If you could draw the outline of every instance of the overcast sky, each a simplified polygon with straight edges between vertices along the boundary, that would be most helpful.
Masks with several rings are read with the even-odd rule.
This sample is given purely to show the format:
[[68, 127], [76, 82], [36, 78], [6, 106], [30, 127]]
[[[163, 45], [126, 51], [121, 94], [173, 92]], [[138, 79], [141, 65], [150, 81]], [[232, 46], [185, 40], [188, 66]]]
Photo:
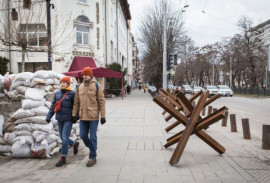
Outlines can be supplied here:
[[[217, 41], [220, 41], [222, 37], [229, 37], [235, 34], [241, 32], [237, 25], [238, 20], [244, 15], [250, 17], [254, 21], [254, 26], [259, 24], [265, 21], [270, 19], [270, 0], [170, 0], [175, 2], [176, 9], [181, 9], [185, 4], [190, 5], [183, 14], [185, 22], [186, 22], [185, 27], [188, 32], [188, 34], [195, 42], [196, 46], [201, 46], [213, 43]], [[152, 3], [152, 0], [128, 0], [130, 7], [131, 14], [132, 18], [131, 23], [131, 30], [137, 40], [137, 36], [139, 33], [138, 28], [140, 21], [143, 17], [143, 13], [146, 7]], [[202, 13], [203, 10], [206, 13]]]

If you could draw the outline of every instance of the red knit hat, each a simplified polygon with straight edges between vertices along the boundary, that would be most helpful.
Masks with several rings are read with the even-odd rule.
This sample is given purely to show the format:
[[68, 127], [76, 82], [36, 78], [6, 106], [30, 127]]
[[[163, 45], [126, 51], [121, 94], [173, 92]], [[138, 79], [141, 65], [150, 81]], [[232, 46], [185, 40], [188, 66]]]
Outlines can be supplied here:
[[82, 71], [82, 75], [90, 75], [88, 76], [93, 77], [93, 72], [91, 68], [89, 67], [85, 67]]
[[69, 87], [70, 83], [70, 76], [66, 76], [64, 77], [59, 81], [62, 82], [62, 81], [68, 84]]

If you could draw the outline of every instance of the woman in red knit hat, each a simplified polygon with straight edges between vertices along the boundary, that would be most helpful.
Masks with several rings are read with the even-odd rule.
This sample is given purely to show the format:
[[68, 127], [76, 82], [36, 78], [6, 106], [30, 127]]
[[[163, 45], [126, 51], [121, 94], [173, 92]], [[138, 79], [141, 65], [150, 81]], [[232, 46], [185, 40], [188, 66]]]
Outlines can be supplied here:
[[[60, 80], [60, 87], [61, 89], [55, 93], [50, 109], [46, 117], [46, 121], [49, 123], [53, 115], [56, 113], [56, 120], [58, 120], [58, 125], [59, 135], [62, 141], [61, 155], [60, 160], [56, 163], [55, 167], [60, 167], [66, 163], [66, 158], [68, 151], [68, 149], [69, 145], [74, 147], [73, 148], [75, 156], [78, 152], [78, 148], [79, 144], [80, 143], [72, 141], [69, 137], [72, 129], [72, 124], [77, 122], [77, 118], [73, 117], [72, 118], [72, 113], [75, 93], [70, 86], [70, 78], [71, 77], [67, 76]], [[59, 111], [55, 113], [54, 107], [57, 102], [61, 101], [62, 99], [61, 107]]]

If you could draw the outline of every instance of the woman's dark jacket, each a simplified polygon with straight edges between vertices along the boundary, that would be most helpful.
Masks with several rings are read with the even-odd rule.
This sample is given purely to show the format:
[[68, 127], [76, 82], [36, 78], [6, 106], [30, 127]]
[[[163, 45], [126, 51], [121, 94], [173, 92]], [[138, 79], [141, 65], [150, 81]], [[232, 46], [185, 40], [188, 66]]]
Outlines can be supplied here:
[[[61, 108], [59, 112], [57, 113], [56, 114], [56, 120], [61, 121], [72, 121], [72, 113], [74, 101], [75, 92], [73, 91], [69, 91], [69, 92], [65, 97], [61, 104]], [[66, 92], [68, 92], [68, 90], [61, 89], [55, 93], [54, 98], [52, 102], [48, 113], [46, 117], [46, 120], [51, 120], [51, 119], [54, 114], [54, 106], [56, 102], [60, 101]]]

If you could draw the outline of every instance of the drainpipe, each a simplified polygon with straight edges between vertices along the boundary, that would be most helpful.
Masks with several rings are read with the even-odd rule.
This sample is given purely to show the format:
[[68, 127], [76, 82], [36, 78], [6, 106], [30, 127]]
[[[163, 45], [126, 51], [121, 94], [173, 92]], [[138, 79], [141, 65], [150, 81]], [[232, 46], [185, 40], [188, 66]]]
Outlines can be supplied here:
[[105, 63], [106, 61], [105, 66], [106, 68], [107, 64], [107, 59], [108, 61], [107, 54], [108, 56], [107, 51], [107, 15], [106, 11], [107, 9], [107, 5], [106, 0], [105, 1], [105, 55], [106, 60]]
[[[10, 1], [8, 1], [8, 22], [9, 36], [9, 43], [10, 43], [10, 39], [11, 35], [10, 28]], [[12, 72], [11, 63], [11, 48], [10, 44], [9, 44], [9, 72]]]
[[118, 28], [119, 30], [118, 21], [118, 0], [116, 0], [116, 13], [117, 27], [117, 63], [119, 63], [119, 46], [118, 41], [119, 43], [118, 36]]

